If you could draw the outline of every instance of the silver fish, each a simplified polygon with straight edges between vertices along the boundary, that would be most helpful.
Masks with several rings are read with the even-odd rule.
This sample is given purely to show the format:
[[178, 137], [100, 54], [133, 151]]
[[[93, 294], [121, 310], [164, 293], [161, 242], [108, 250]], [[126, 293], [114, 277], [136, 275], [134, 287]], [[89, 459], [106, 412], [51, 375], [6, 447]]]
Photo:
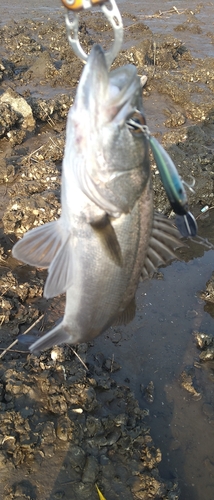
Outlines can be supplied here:
[[87, 341], [97, 336], [114, 323], [128, 323], [135, 315], [135, 293], [141, 276], [146, 277], [153, 273], [156, 267], [174, 257], [173, 249], [179, 246], [179, 233], [166, 218], [153, 214], [153, 197], [149, 159], [148, 142], [143, 131], [129, 128], [127, 121], [138, 109], [144, 122], [141, 82], [134, 65], [127, 65], [109, 73], [102, 48], [98, 45], [94, 45], [80, 79], [74, 104], [68, 113], [65, 151], [63, 163], [61, 197], [62, 212], [59, 219], [27, 232], [21, 241], [17, 242], [13, 249], [13, 256], [26, 263], [39, 267], [48, 268], [48, 276], [44, 290], [44, 297], [49, 298], [66, 292], [66, 303], [64, 317], [59, 324], [30, 346], [31, 351], [37, 352], [57, 344], [66, 343], [74, 344]]

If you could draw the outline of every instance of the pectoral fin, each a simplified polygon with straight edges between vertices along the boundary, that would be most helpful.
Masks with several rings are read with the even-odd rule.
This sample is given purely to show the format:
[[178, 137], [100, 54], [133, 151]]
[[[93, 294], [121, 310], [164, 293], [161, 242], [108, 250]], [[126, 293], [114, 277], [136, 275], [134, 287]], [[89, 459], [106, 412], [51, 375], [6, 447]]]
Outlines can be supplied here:
[[54, 297], [65, 292], [71, 284], [72, 281], [73, 261], [72, 235], [64, 230], [60, 220], [51, 222], [37, 228], [31, 230], [24, 235], [23, 239], [16, 243], [12, 252], [14, 257], [28, 264], [38, 267], [48, 268], [48, 275], [44, 289], [44, 297], [49, 298]]
[[58, 220], [43, 225], [27, 232], [21, 240], [17, 242], [13, 248], [12, 253], [13, 257], [27, 264], [37, 267], [48, 268], [50, 264], [54, 258], [61, 245], [62, 241], [62, 231], [59, 219]]
[[172, 222], [163, 216], [156, 214], [154, 216], [153, 225], [148, 247], [147, 254], [142, 271], [142, 278], [151, 277], [155, 271], [160, 265], [165, 264], [170, 260], [178, 258], [174, 252], [176, 248], [183, 246], [183, 244], [180, 239], [180, 234], [176, 228], [174, 227]]
[[120, 267], [123, 265], [121, 249], [114, 229], [107, 215], [104, 215], [102, 218], [95, 222], [90, 223], [100, 240], [109, 258], [114, 261], [115, 264]]

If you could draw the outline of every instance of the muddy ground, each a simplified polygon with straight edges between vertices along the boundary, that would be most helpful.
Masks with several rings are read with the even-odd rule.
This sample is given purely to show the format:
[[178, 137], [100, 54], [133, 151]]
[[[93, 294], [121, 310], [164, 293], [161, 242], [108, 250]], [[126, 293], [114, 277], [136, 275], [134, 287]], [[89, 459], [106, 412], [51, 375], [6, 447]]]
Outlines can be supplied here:
[[[119, 384], [115, 377], [121, 368], [114, 356], [106, 355], [104, 349], [92, 355], [91, 346], [83, 344], [76, 349], [87, 366], [87, 371], [69, 347], [49, 351], [37, 358], [16, 345], [0, 359], [0, 493], [3, 500], [97, 499], [96, 482], [107, 500], [162, 499], [169, 500], [197, 498], [197, 494], [187, 497], [175, 473], [170, 480], [161, 479], [159, 471], [162, 452], [152, 440], [148, 423], [149, 405], [153, 402], [154, 390], [152, 382], [147, 385], [141, 380], [143, 398], [139, 401], [131, 390], [128, 375]], [[0, 68], [0, 165], [1, 217], [0, 238], [1, 352], [40, 317], [39, 329], [46, 330], [63, 314], [64, 297], [46, 301], [42, 296], [46, 272], [18, 264], [11, 256], [12, 245], [27, 230], [40, 224], [58, 218], [60, 211], [60, 178], [64, 144], [67, 112], [72, 103], [83, 65], [74, 55], [68, 44], [62, 10], [56, 2], [56, 12], [37, 3], [31, 13], [28, 5], [23, 0], [23, 9], [15, 10], [14, 21], [9, 9], [2, 6]], [[191, 11], [185, 4], [176, 8], [169, 2], [161, 2], [162, 11], [157, 11], [152, 4], [143, 11], [121, 2], [120, 6], [126, 29], [123, 49], [114, 63], [113, 68], [131, 62], [137, 66], [139, 74], [148, 77], [143, 93], [148, 126], [169, 152], [186, 182], [195, 179], [194, 193], [188, 192], [191, 209], [199, 222], [203, 217], [201, 210], [206, 206], [211, 210], [213, 205], [214, 121], [214, 39], [212, 26], [207, 23], [212, 4], [194, 4]], [[95, 41], [106, 47], [111, 44], [112, 32], [101, 14], [97, 11], [84, 14], [80, 26], [80, 40], [87, 52]], [[172, 213], [152, 158], [155, 209], [171, 217]], [[198, 363], [213, 362], [214, 355], [213, 338], [196, 330], [194, 340], [201, 352], [198, 356]], [[201, 396], [193, 381], [193, 370], [181, 372], [181, 386], [197, 399]], [[213, 292], [213, 277], [201, 295], [212, 312]], [[123, 330], [111, 330], [114, 343], [118, 343]], [[182, 250], [181, 257], [188, 262], [190, 257], [187, 250]], [[212, 459], [207, 458], [207, 470], [213, 471]], [[211, 496], [200, 496], [200, 500], [211, 500]], [[213, 413], [208, 405], [204, 410]], [[212, 230], [209, 235], [212, 242]]]

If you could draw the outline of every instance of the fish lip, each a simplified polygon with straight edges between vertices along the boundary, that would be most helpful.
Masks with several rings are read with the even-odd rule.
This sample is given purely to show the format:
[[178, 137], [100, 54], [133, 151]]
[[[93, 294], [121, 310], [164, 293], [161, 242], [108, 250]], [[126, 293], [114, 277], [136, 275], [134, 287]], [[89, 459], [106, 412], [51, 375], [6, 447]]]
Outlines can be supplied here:
[[[85, 67], [97, 64], [97, 59], [99, 59], [99, 64], [102, 63], [105, 67], [107, 72], [108, 72], [108, 68], [107, 65], [104, 51], [101, 45], [96, 43], [92, 46], [92, 48], [88, 57], [87, 65]], [[95, 58], [95, 62], [94, 60]]]
[[108, 70], [105, 56], [104, 52], [102, 48], [99, 44], [94, 44], [88, 57], [87, 63], [83, 69], [79, 83], [74, 103], [74, 108], [80, 112], [84, 108], [90, 111], [93, 101], [95, 101], [94, 107], [104, 100], [104, 95], [107, 91], [109, 79], [108, 76]]

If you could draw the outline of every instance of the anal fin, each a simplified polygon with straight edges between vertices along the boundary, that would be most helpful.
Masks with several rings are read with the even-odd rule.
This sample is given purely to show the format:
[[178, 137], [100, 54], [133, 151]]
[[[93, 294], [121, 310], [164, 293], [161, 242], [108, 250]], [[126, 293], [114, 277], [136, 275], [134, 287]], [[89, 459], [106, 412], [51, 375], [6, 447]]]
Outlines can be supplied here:
[[109, 258], [114, 261], [117, 266], [122, 267], [123, 264], [121, 248], [117, 238], [117, 236], [108, 216], [105, 214], [104, 216], [95, 222], [90, 222], [92, 227], [97, 234]]
[[15, 258], [28, 264], [38, 267], [48, 268], [48, 275], [44, 289], [44, 296], [47, 298], [52, 298], [65, 292], [71, 285], [73, 277], [73, 248], [72, 233], [67, 231], [64, 229], [60, 219], [31, 230], [24, 235], [23, 239], [17, 242], [13, 248], [12, 254]]
[[136, 308], [135, 297], [133, 297], [129, 304], [127, 306], [124, 311], [120, 312], [116, 318], [113, 323], [113, 325], [125, 325], [132, 321], [134, 319], [136, 311]]

